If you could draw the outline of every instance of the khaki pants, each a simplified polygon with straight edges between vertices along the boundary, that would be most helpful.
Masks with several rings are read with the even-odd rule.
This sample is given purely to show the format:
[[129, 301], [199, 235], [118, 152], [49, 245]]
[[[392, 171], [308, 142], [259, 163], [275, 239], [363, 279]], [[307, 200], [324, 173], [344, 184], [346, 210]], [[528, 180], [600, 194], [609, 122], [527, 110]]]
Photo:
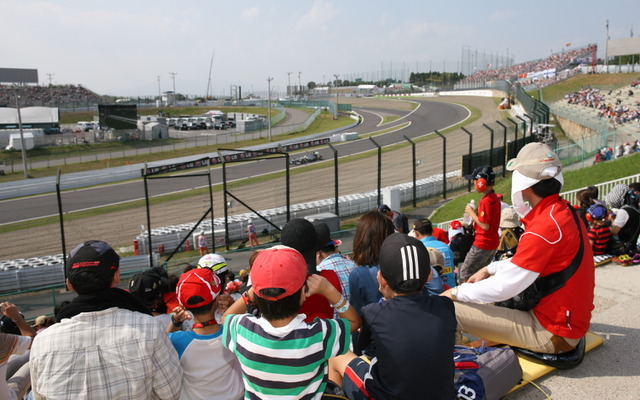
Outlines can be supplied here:
[[458, 330], [483, 339], [529, 349], [536, 352], [545, 353], [558, 353], [568, 350], [559, 348], [558, 340], [563, 340], [571, 347], [575, 347], [580, 339], [559, 338], [548, 331], [539, 323], [532, 311], [522, 311], [485, 304], [469, 303], [454, 301], [458, 326]]

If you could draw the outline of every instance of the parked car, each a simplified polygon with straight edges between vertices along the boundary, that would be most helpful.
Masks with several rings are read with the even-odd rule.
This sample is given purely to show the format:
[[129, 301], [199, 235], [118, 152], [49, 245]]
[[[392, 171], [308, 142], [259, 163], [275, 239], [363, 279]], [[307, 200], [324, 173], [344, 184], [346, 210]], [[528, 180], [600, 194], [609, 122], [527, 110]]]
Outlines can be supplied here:
[[219, 130], [226, 130], [227, 128], [226, 124], [224, 122], [220, 121], [216, 121], [214, 124], [214, 129]]

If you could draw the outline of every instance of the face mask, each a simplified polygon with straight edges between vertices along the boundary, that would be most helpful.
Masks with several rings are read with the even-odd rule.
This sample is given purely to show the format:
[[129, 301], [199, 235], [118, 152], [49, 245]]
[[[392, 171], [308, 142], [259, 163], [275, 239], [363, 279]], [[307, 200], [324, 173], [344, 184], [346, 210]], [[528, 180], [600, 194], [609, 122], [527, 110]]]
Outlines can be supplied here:
[[522, 195], [522, 191], [518, 191], [514, 192], [512, 188], [512, 193], [511, 197], [514, 209], [518, 215], [522, 218], [526, 216], [531, 210], [531, 208], [524, 200]]

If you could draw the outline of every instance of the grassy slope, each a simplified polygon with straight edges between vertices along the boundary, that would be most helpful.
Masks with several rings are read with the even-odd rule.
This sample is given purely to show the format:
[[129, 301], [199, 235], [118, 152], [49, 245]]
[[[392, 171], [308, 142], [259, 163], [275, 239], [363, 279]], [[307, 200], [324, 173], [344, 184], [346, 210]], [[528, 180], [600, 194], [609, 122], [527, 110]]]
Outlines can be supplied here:
[[[628, 176], [638, 174], [638, 166], [640, 163], [640, 153], [635, 154], [613, 161], [598, 164], [578, 170], [567, 171], [563, 173], [565, 182], [562, 191], [569, 191], [586, 187], [592, 185], [625, 177]], [[443, 222], [462, 217], [464, 208], [470, 199], [476, 199], [477, 204], [480, 195], [476, 193], [468, 193], [460, 196], [452, 200], [436, 211], [432, 217], [433, 222]], [[511, 204], [511, 184], [510, 173], [507, 173], [506, 178], [499, 178], [495, 186], [495, 192], [504, 194], [504, 201]]]

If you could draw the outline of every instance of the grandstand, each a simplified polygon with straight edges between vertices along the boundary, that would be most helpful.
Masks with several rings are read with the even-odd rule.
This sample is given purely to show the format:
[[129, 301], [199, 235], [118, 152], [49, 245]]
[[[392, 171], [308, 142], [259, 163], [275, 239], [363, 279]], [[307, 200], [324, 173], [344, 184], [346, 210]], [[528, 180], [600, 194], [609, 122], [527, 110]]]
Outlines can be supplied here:
[[460, 88], [472, 84], [481, 84], [488, 81], [505, 80], [513, 83], [518, 82], [522, 87], [533, 85], [538, 88], [550, 85], [560, 80], [565, 79], [573, 75], [570, 71], [588, 60], [592, 64], [595, 60], [597, 49], [597, 44], [591, 44], [581, 47], [553, 54], [546, 58], [524, 62], [507, 67], [489, 69], [478, 71], [462, 80], [459, 84]]

